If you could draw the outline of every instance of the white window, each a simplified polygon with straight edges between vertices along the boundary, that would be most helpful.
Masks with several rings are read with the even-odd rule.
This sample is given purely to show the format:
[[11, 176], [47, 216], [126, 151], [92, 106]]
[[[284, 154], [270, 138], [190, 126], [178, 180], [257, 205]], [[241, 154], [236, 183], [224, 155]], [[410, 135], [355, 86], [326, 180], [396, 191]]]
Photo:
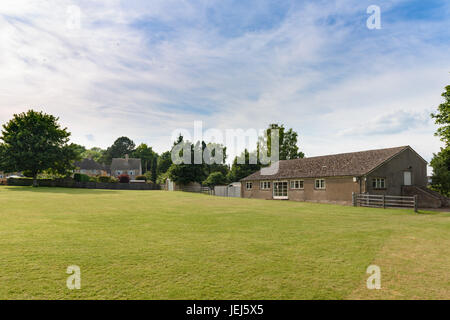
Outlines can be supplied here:
[[260, 189], [263, 190], [267, 190], [271, 188], [271, 183], [268, 181], [261, 181], [260, 184]]
[[246, 189], [248, 190], [252, 189], [252, 182], [246, 182]]
[[291, 180], [290, 183], [290, 188], [293, 189], [304, 189], [304, 181], [302, 180]]
[[386, 185], [385, 180], [385, 178], [376, 178], [372, 180], [372, 187], [376, 189], [385, 189]]
[[122, 171], [118, 170], [116, 172], [117, 175], [121, 175], [122, 173]]
[[134, 171], [130, 170], [129, 173], [129, 175], [134, 175]]
[[316, 179], [315, 182], [315, 189], [325, 189], [325, 179]]

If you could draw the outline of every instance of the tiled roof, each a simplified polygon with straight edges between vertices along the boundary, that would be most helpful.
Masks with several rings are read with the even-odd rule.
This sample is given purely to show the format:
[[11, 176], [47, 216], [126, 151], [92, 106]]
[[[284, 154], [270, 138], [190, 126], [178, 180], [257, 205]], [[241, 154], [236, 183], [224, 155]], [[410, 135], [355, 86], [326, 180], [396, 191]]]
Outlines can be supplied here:
[[111, 166], [111, 171], [120, 170], [137, 170], [141, 168], [141, 159], [133, 158], [113, 158], [112, 161], [110, 168]]
[[288, 160], [279, 160], [279, 168], [277, 172], [272, 174], [261, 174], [261, 170], [250, 175], [240, 181], [292, 178], [308, 178], [321, 177], [344, 176], [360, 176], [368, 173], [380, 165], [399, 153], [410, 147], [408, 146], [373, 150], [338, 154]]
[[95, 161], [96, 160], [86, 158], [81, 161], [77, 161], [74, 163], [75, 167], [86, 170], [107, 170], [106, 166]]

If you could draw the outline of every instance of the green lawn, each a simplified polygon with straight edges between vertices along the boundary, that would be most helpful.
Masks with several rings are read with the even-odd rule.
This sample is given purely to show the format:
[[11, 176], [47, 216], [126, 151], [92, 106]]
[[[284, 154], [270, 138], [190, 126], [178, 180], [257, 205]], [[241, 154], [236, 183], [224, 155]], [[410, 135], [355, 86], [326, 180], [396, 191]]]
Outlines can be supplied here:
[[[322, 299], [450, 299], [450, 213], [414, 213], [410, 210], [389, 210], [351, 207], [295, 202], [224, 198], [191, 193], [156, 191], [129, 191], [12, 187], [0, 187], [0, 299]], [[382, 290], [366, 289], [366, 268], [373, 263], [381, 268]], [[81, 269], [81, 290], [69, 290], [66, 286], [66, 267], [77, 264]]]

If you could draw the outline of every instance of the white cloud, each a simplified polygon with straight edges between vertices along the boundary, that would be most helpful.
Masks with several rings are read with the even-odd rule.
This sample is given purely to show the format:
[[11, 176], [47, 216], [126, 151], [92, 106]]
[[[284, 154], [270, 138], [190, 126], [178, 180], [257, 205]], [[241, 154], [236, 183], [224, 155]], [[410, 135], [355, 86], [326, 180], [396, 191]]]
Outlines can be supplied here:
[[[221, 2], [155, 1], [98, 1], [1, 1], [0, 10], [0, 122], [7, 121], [13, 114], [33, 107], [60, 116], [61, 120], [72, 132], [74, 141], [91, 147], [94, 143], [105, 148], [118, 136], [127, 135], [138, 143], [147, 142], [160, 152], [169, 149], [172, 130], [182, 127], [191, 129], [195, 120], [204, 120], [205, 127], [232, 128], [264, 128], [268, 123], [279, 122], [300, 132], [301, 146], [308, 156], [397, 145], [410, 144], [428, 159], [439, 148], [439, 142], [433, 135], [435, 126], [424, 118], [440, 102], [440, 95], [449, 78], [448, 42], [436, 41], [436, 34], [448, 34], [449, 21], [422, 21], [412, 24], [405, 20], [382, 21], [382, 30], [369, 31], [365, 28], [366, 2], [356, 1], [322, 1], [290, 4], [286, 14], [275, 22], [255, 29], [247, 28], [259, 15], [265, 18], [272, 8], [260, 4], [253, 10], [233, 11]], [[81, 8], [81, 29], [67, 29], [67, 8], [72, 4]], [[245, 19], [234, 33], [228, 34], [221, 21]], [[382, 19], [391, 8], [403, 2], [385, 1], [382, 7]], [[213, 23], [207, 13], [219, 6]]]

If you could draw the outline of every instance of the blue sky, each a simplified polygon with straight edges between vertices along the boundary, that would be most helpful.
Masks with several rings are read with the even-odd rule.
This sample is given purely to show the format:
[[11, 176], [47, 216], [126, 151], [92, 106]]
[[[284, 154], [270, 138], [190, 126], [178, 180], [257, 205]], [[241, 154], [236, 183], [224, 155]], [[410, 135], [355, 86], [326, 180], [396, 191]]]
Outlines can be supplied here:
[[[440, 95], [450, 80], [450, 3], [444, 0], [419, 1], [359, 0], [335, 1], [268, 1], [264, 0], [136, 1], [15, 1], [3, 0], [0, 4], [0, 123], [5, 122], [15, 113], [35, 108], [57, 115], [72, 133], [73, 141], [88, 146], [109, 146], [117, 136], [127, 135], [137, 143], [146, 142], [160, 152], [169, 149], [172, 133], [179, 128], [193, 129], [193, 121], [203, 121], [204, 128], [233, 129], [261, 129], [274, 122], [282, 123], [299, 131], [301, 149], [309, 156], [409, 144], [428, 160], [442, 145], [433, 134], [436, 128], [429, 116], [441, 101]], [[381, 30], [371, 30], [366, 27], [367, 7], [377, 4], [381, 10]], [[71, 24], [75, 7], [80, 13], [80, 26]]]

